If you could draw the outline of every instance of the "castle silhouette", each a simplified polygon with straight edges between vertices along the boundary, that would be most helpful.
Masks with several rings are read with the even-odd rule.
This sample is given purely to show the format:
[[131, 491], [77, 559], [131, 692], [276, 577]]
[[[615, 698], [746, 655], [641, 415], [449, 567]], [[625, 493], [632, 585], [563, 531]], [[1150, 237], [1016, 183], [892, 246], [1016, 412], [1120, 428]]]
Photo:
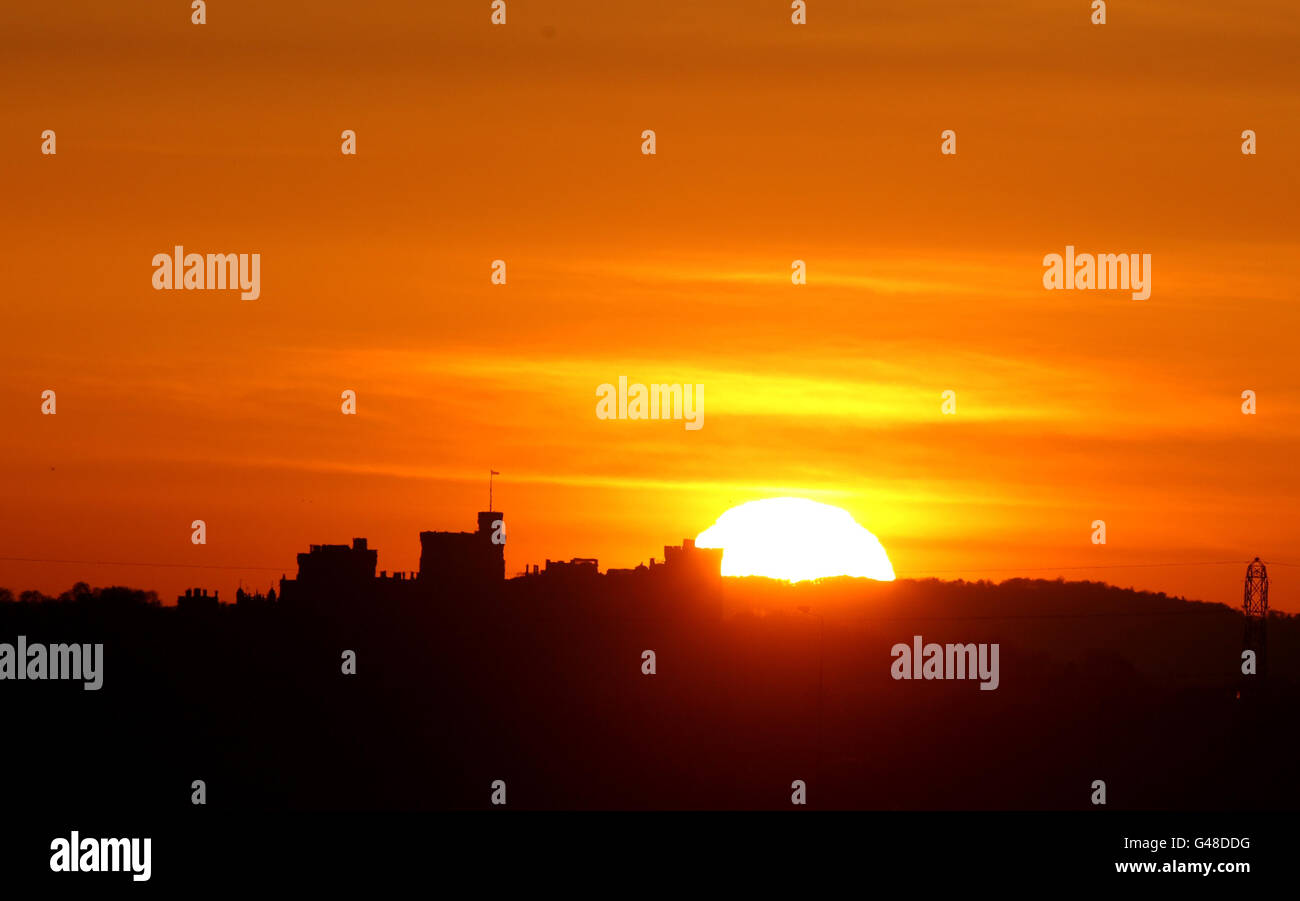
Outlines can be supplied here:
[[[377, 571], [378, 553], [364, 537], [354, 538], [351, 544], [312, 544], [307, 552], [297, 554], [297, 578], [280, 578], [279, 602], [290, 605], [447, 599], [500, 592], [506, 583], [528, 583], [529, 587], [555, 588], [589, 586], [603, 582], [626, 584], [630, 582], [687, 581], [703, 589], [720, 586], [722, 549], [697, 548], [693, 539], [684, 538], [680, 546], [665, 545], [662, 563], [651, 557], [648, 565], [600, 572], [598, 558], [576, 557], [568, 561], [547, 559], [543, 568], [534, 563], [518, 576], [506, 580], [504, 514], [499, 511], [479, 511], [474, 532], [420, 531], [420, 561], [418, 572]], [[196, 599], [216, 607], [215, 597], [195, 588], [178, 600], [182, 606], [197, 606]], [[248, 594], [241, 589], [237, 594], [238, 603], [275, 602], [274, 590], [267, 596]]]

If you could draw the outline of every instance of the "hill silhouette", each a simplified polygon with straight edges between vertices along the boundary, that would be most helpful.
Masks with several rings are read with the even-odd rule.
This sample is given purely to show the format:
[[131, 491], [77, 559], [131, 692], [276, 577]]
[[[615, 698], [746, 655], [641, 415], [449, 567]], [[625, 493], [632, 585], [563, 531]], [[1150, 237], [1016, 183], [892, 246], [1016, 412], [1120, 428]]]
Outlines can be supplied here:
[[[1105, 779], [1110, 809], [1288, 809], [1300, 807], [1300, 783], [1288, 752], [1295, 747], [1300, 619], [1275, 613], [1269, 624], [1269, 672], [1256, 678], [1239, 675], [1243, 616], [1231, 608], [1086, 582], [1023, 580], [980, 582], [827, 580], [792, 585], [758, 578], [695, 582], [659, 569], [622, 578], [517, 579], [428, 601], [406, 594], [345, 600], [163, 608], [150, 592], [79, 585], [58, 597], [0, 592], [0, 642], [103, 642], [103, 689], [84, 692], [78, 683], [0, 681], [11, 734], [1, 745], [10, 801], [76, 809], [188, 810], [193, 779], [206, 782], [209, 807], [239, 810], [404, 810], [487, 808], [493, 780], [505, 780], [511, 808], [788, 809], [793, 780], [806, 782], [809, 807], [859, 809], [1087, 809], [1093, 780]], [[1000, 679], [996, 691], [969, 680], [895, 680], [890, 648], [917, 635], [926, 642], [999, 643]], [[343, 651], [356, 653], [356, 675], [341, 673]], [[656, 673], [642, 673], [645, 650], [654, 650]], [[1265, 760], [1264, 776], [1241, 763]]]

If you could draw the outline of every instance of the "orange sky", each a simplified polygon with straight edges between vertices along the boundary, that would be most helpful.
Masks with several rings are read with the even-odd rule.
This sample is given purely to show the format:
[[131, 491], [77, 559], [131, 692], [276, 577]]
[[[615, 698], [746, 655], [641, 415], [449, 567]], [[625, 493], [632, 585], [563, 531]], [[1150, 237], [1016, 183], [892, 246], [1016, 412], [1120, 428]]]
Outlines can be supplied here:
[[[1111, 4], [1107, 26], [1091, 26], [1086, 2], [871, 4], [810, 0], [808, 26], [791, 26], [787, 2], [508, 2], [508, 25], [491, 27], [488, 3], [218, 2], [204, 27], [190, 25], [187, 4], [10, 4], [0, 10], [0, 176], [5, 302], [0, 308], [0, 557], [244, 567], [203, 569], [0, 561], [0, 586], [60, 591], [78, 579], [153, 588], [168, 599], [188, 585], [268, 587], [309, 544], [368, 536], [384, 570], [417, 568], [419, 529], [471, 529], [492, 466], [509, 524], [508, 573], [548, 557], [599, 556], [602, 566], [630, 566], [703, 529], [734, 503], [794, 494], [842, 506], [882, 539], [899, 575], [1088, 577], [1239, 605], [1241, 576], [1251, 556], [1300, 563], [1300, 401], [1295, 366], [1300, 14], [1292, 2]], [[1070, 243], [1083, 251], [1152, 253], [1153, 295], [1042, 289], [1042, 257]], [[179, 243], [196, 252], [260, 252], [263, 294], [152, 290], [151, 257]], [[622, 375], [633, 381], [704, 383], [704, 427], [595, 419], [595, 388]], [[1273, 567], [1273, 607], [1300, 612], [1300, 568]], [[342, 129], [357, 130], [359, 156], [339, 154]], [[340, 415], [342, 389], [358, 391], [358, 417]], [[809, 285], [790, 285], [791, 260], [807, 260]], [[1259, 415], [1240, 414], [1241, 390], [1258, 391]], [[207, 520], [208, 545], [190, 544], [190, 520]], [[958, 156], [939, 155], [944, 128], [957, 130]], [[509, 284], [488, 283], [494, 258], [508, 261]], [[658, 155], [640, 155], [640, 132], [657, 130]], [[958, 416], [940, 416], [940, 393], [957, 391]], [[39, 414], [43, 389], [58, 391], [57, 416]], [[1258, 132], [1258, 156], [1239, 153], [1244, 128]], [[39, 154], [43, 129], [57, 131], [58, 155]], [[1108, 545], [1091, 545], [1091, 520], [1107, 521]], [[1229, 560], [1240, 565], [1133, 567]]]

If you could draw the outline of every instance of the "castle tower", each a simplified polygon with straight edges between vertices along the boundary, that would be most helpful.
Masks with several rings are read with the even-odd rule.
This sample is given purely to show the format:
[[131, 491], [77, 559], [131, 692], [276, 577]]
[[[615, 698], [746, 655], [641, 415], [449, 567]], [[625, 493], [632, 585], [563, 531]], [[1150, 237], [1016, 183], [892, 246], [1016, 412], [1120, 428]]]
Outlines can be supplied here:
[[[477, 515], [477, 528], [476, 536], [483, 542], [485, 559], [484, 567], [491, 581], [502, 581], [505, 577], [504, 551], [505, 547], [505, 533], [504, 512], [480, 511]], [[494, 543], [493, 538], [499, 531], [499, 543]]]
[[[426, 531], [420, 533], [421, 550], [419, 580], [429, 586], [439, 585], [451, 590], [469, 588], [505, 581], [504, 547], [504, 514], [498, 510], [477, 513], [477, 530], [473, 532], [448, 532]], [[501, 543], [494, 543], [493, 536], [499, 534]]]

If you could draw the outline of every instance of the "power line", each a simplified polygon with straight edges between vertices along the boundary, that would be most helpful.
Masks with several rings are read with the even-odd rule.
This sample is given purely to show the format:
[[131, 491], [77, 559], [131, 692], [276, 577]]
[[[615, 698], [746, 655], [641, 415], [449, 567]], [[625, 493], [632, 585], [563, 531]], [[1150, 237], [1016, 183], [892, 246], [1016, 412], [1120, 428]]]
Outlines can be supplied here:
[[[1230, 560], [1226, 561], [1198, 561], [1082, 565], [1066, 566], [1039, 566], [1033, 567], [1017, 566], [970, 568], [916, 570], [896, 575], [909, 577], [920, 574], [972, 572], [1026, 572], [1049, 571], [1078, 571], [1082, 570], [1186, 566], [1243, 565], [1242, 560]], [[1276, 564], [1280, 565], [1298, 565], [1296, 564]]]
[[[1072, 613], [986, 614], [947, 616], [880, 615], [864, 617], [873, 620], [899, 620], [911, 622], [932, 621], [983, 620], [1055, 619], [1132, 617], [1218, 615], [1224, 611], [1216, 608], [1226, 606], [1216, 602], [1198, 602], [1206, 605], [1203, 609], [1142, 611], [1093, 611]], [[284, 567], [274, 567], [251, 565], [203, 564], [187, 563], [77, 560], [4, 556], [0, 561], [60, 564], [199, 569], [283, 571]], [[1113, 569], [1125, 568], [1224, 565], [1240, 565], [1241, 560], [1225, 561], [1193, 561], [1139, 564], [1101, 564], [1093, 566], [1031, 567], [1009, 567], [1002, 569], [964, 569], [916, 571], [930, 573]], [[1265, 560], [1268, 565], [1296, 567], [1300, 564]]]
[[140, 562], [120, 561], [55, 559], [20, 557], [0, 557], [0, 561], [59, 564], [149, 567], [208, 569], [237, 570], [259, 570], [284, 572], [285, 568], [281, 566], [233, 565], [160, 562]]
[[[914, 570], [897, 574], [902, 577], [932, 574], [996, 572], [1085, 571], [1090, 570], [1193, 566], [1242, 565], [1242, 560], [1225, 560], [1221, 561], [1182, 561], [1166, 562], [1025, 567], [1017, 565], [989, 567]], [[177, 568], [240, 570], [286, 571], [284, 566], [211, 564], [146, 561], [122, 561], [63, 559], [2, 556], [0, 561], [76, 565]], [[1265, 564], [1275, 566], [1300, 567], [1300, 563], [1266, 560]]]

